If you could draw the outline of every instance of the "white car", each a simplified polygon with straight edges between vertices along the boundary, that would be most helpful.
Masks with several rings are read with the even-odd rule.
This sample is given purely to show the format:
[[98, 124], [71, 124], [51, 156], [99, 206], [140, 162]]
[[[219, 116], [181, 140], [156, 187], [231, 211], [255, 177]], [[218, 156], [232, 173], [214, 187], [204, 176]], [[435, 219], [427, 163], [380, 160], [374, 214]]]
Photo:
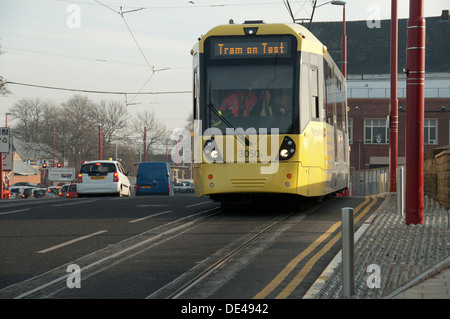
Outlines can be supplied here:
[[80, 197], [84, 195], [107, 194], [114, 194], [120, 196], [130, 196], [131, 192], [131, 186], [128, 178], [122, 166], [119, 162], [110, 160], [100, 160], [96, 161], [91, 161], [83, 163], [81, 167], [80, 172], [77, 177], [77, 188], [78, 196]]
[[10, 194], [9, 199], [15, 199], [22, 198], [22, 195], [24, 191], [25, 187], [26, 186], [12, 186], [9, 188]]

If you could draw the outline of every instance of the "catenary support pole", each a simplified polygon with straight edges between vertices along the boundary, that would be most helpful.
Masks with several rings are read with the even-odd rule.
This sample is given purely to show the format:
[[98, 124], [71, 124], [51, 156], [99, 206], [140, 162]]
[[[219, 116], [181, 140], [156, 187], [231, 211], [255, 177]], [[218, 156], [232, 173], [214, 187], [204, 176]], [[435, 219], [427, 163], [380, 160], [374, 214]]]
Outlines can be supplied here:
[[147, 162], [147, 126], [144, 126], [144, 146], [143, 144], [144, 150], [144, 162]]
[[406, 105], [406, 175], [405, 206], [406, 224], [423, 224], [424, 220], [424, 183], [423, 179], [424, 163], [424, 94], [425, 70], [425, 24], [423, 0], [410, 0], [410, 14], [407, 25], [407, 68], [406, 72], [407, 76]]
[[398, 58], [398, 30], [397, 7], [397, 0], [392, 0], [391, 5], [391, 52], [390, 56], [391, 60], [390, 69], [391, 74], [390, 91], [390, 117], [389, 126], [390, 124], [389, 137], [389, 192], [396, 192], [398, 157], [398, 109], [397, 86]]
[[103, 155], [102, 154], [102, 144], [103, 140], [102, 131], [102, 126], [100, 123], [98, 127], [99, 131], [99, 160], [102, 160]]

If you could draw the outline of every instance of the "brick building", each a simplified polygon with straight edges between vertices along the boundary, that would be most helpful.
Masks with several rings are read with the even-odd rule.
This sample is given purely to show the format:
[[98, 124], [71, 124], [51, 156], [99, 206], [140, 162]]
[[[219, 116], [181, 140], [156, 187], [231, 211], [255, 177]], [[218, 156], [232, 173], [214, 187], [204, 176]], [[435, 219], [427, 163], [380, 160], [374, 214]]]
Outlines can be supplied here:
[[[390, 20], [381, 20], [379, 28], [368, 28], [366, 21], [353, 21], [347, 22], [347, 89], [349, 126], [351, 151], [350, 156], [352, 170], [364, 170], [372, 168], [385, 167], [389, 166], [389, 125], [388, 121], [390, 97]], [[425, 139], [424, 152], [434, 148], [450, 144], [450, 57], [448, 53], [450, 49], [450, 22], [448, 18], [448, 10], [443, 10], [442, 16], [436, 17], [426, 17], [426, 46], [425, 65], [426, 69], [425, 92], [425, 110], [424, 135]], [[406, 31], [407, 19], [399, 19], [398, 24], [398, 99], [399, 110], [398, 165], [405, 165], [405, 122], [407, 109], [406, 102], [406, 78], [402, 71], [406, 66]], [[315, 22], [310, 29], [327, 47], [334, 60], [339, 64], [341, 51], [341, 42], [342, 22]]]
[[[355, 76], [348, 76], [348, 110], [351, 152], [351, 166], [355, 170], [375, 168], [389, 165], [389, 125], [388, 121], [390, 98], [390, 75]], [[425, 94], [424, 151], [426, 152], [434, 148], [449, 145], [450, 141], [450, 73], [431, 73], [426, 75]], [[407, 108], [406, 103], [406, 77], [401, 73], [398, 80], [399, 129], [398, 142], [398, 165], [405, 165], [405, 142], [406, 138], [405, 125]]]

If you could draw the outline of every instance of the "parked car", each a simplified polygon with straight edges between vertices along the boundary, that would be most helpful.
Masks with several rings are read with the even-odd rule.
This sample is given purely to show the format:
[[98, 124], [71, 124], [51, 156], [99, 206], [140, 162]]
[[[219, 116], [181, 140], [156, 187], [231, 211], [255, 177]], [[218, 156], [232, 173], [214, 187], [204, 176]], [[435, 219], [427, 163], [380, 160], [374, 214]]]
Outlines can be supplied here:
[[59, 192], [61, 187], [59, 186], [51, 186], [47, 188], [48, 197], [53, 198], [57, 197], [59, 196]]
[[30, 187], [24, 186], [24, 189], [22, 194], [21, 197], [26, 199], [29, 198], [33, 198], [34, 196], [34, 190], [37, 188], [33, 187]]
[[174, 184], [173, 188], [175, 193], [184, 193], [185, 191], [185, 185], [182, 183], [174, 183]]
[[174, 184], [174, 192], [177, 193], [193, 193], [194, 191], [194, 189], [193, 182], [189, 180], [184, 180], [182, 181]]
[[66, 197], [66, 194], [68, 190], [70, 184], [64, 184], [64, 185], [60, 187], [59, 192], [59, 196], [62, 197]]
[[21, 197], [23, 193], [25, 187], [23, 186], [12, 186], [8, 189], [10, 190], [10, 194], [9, 199], [12, 199], [23, 198]]
[[48, 196], [48, 193], [47, 188], [35, 188], [33, 191], [34, 198], [44, 198]]
[[66, 197], [69, 198], [77, 198], [78, 196], [77, 188], [77, 184], [75, 183], [71, 183], [68, 188], [66, 193]]
[[182, 180], [181, 183], [183, 183], [185, 187], [185, 191], [188, 193], [194, 193], [195, 191], [194, 187], [194, 183], [193, 180]]
[[98, 161], [92, 161], [83, 163], [77, 178], [77, 186], [78, 196], [101, 194], [115, 194], [119, 196], [131, 196], [131, 186], [128, 178], [122, 166], [119, 162], [110, 160], [100, 160]]
[[19, 186], [25, 186], [31, 187], [35, 187], [39, 186], [35, 184], [30, 182], [18, 182], [14, 184], [10, 187]]

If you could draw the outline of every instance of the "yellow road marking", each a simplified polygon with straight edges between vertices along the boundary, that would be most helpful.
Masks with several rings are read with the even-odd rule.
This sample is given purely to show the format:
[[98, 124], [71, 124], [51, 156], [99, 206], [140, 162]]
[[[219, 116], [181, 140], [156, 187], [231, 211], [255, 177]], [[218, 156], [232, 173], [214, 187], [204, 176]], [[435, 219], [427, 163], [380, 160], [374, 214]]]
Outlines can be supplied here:
[[[315, 241], [308, 247], [293, 259], [266, 287], [253, 297], [255, 299], [263, 299], [279, 286], [283, 280], [287, 277], [300, 262], [330, 236], [342, 223], [339, 221], [333, 225]], [[309, 260], [296, 276], [280, 294], [275, 298], [284, 298], [288, 297], [310, 271], [320, 257], [321, 257], [341, 238], [341, 231], [336, 236], [329, 241], [324, 247]], [[369, 210], [376, 203], [377, 199], [373, 196], [372, 198], [374, 201], [364, 209], [364, 210], [354, 221], [355, 225]], [[370, 197], [366, 197], [365, 201], [356, 207], [354, 211], [355, 216], [370, 200]]]

